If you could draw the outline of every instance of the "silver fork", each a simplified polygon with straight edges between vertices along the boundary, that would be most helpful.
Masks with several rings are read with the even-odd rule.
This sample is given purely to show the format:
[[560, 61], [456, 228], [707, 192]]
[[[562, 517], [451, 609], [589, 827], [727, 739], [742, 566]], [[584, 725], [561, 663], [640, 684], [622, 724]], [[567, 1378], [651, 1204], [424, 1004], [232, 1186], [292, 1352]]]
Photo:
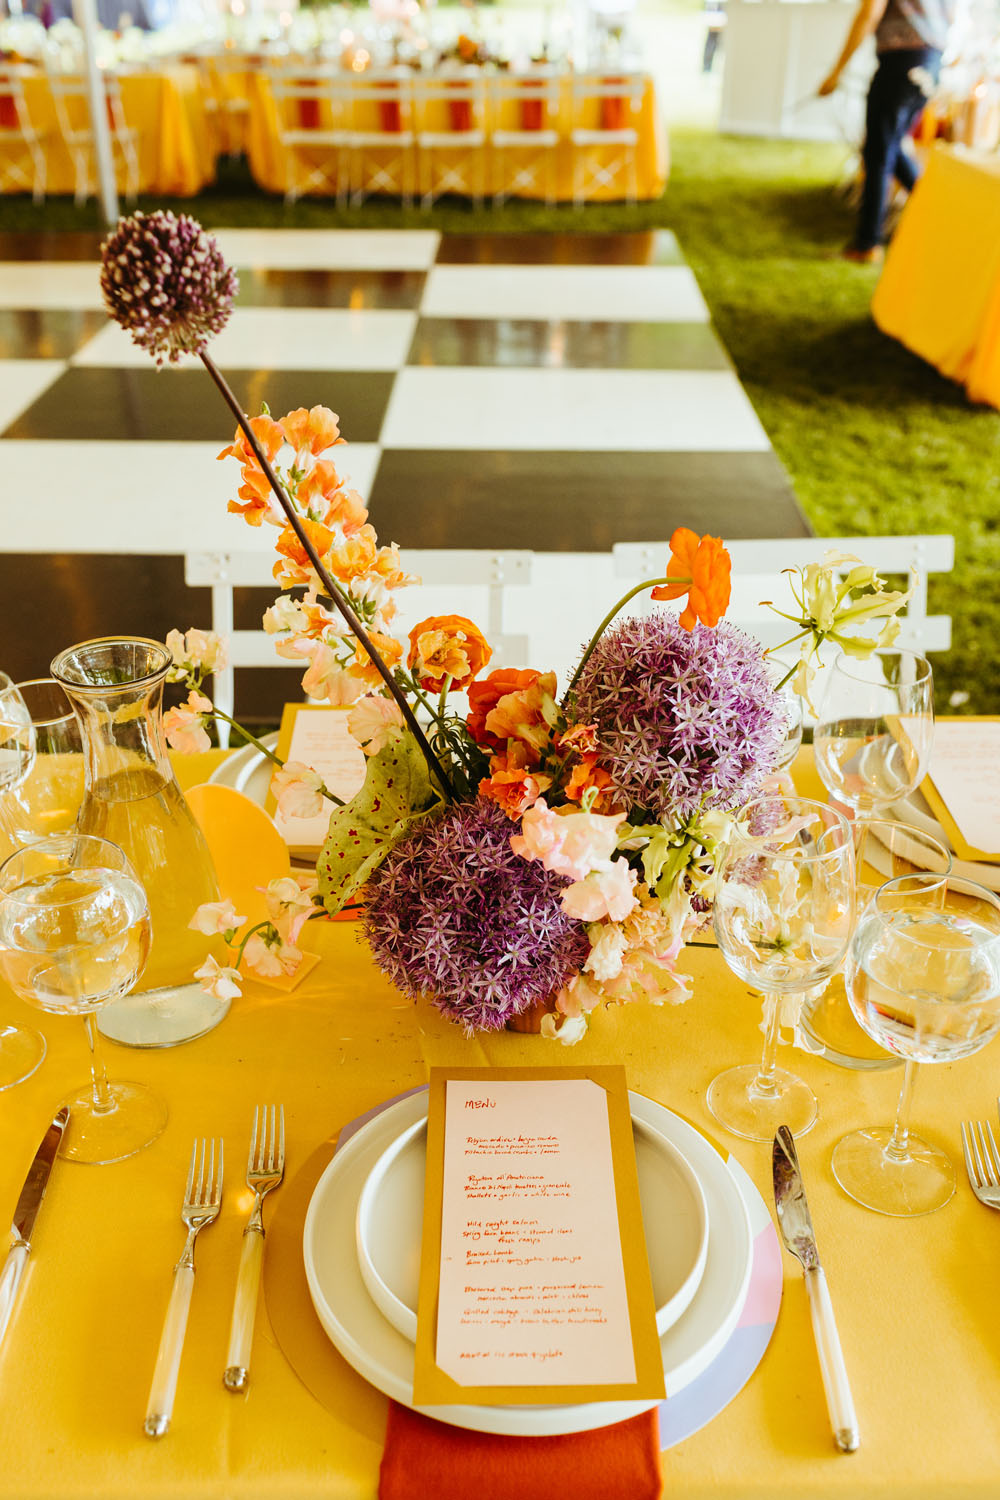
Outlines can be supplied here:
[[975, 1195], [983, 1204], [994, 1209], [1000, 1209], [1000, 1154], [992, 1127], [988, 1121], [962, 1122], [961, 1130], [965, 1162], [970, 1184]]
[[227, 1357], [223, 1379], [225, 1387], [233, 1393], [245, 1390], [249, 1380], [249, 1366], [264, 1244], [262, 1208], [264, 1196], [282, 1182], [284, 1171], [285, 1139], [284, 1108], [273, 1106], [255, 1109], [246, 1176], [247, 1185], [255, 1194], [254, 1205], [244, 1231]]
[[212, 1138], [206, 1174], [206, 1153], [208, 1144], [203, 1137], [200, 1146], [196, 1139], [193, 1147], [181, 1216], [188, 1233], [184, 1249], [174, 1269], [173, 1282], [160, 1342], [143, 1429], [149, 1437], [161, 1437], [169, 1430], [194, 1280], [194, 1244], [199, 1231], [218, 1217], [221, 1208], [223, 1169], [223, 1142]]

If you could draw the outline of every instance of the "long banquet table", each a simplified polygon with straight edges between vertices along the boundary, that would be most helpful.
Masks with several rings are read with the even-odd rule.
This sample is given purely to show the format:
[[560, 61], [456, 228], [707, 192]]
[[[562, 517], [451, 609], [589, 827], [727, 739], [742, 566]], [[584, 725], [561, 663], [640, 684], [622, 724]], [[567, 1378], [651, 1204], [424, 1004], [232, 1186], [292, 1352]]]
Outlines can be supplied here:
[[[125, 125], [137, 135], [138, 191], [190, 197], [215, 178], [215, 153], [205, 107], [205, 98], [199, 69], [192, 65], [176, 64], [119, 73]], [[53, 94], [46, 74], [39, 70], [24, 77], [25, 102], [32, 125], [41, 140], [46, 162], [45, 192], [50, 195], [73, 193], [76, 186], [73, 159], [61, 136]], [[127, 186], [124, 174], [119, 170], [119, 189], [124, 192]], [[20, 190], [17, 184], [8, 179], [7, 191]]]
[[[769, 1149], [727, 1138], [706, 1115], [704, 1088], [720, 1068], [759, 1055], [758, 1005], [710, 947], [689, 949], [684, 962], [695, 978], [695, 996], [681, 1008], [630, 1007], [598, 1015], [587, 1038], [575, 1049], [512, 1033], [471, 1043], [427, 1004], [412, 1006], [375, 970], [351, 923], [312, 923], [306, 941], [323, 959], [290, 995], [252, 984], [214, 1034], [166, 1053], [107, 1049], [113, 1072], [151, 1082], [170, 1102], [169, 1126], [151, 1148], [115, 1167], [83, 1168], [58, 1163], [36, 1228], [29, 1273], [0, 1357], [0, 1497], [126, 1497], [371, 1498], [376, 1489], [387, 1403], [329, 1348], [329, 1375], [335, 1409], [320, 1406], [287, 1364], [261, 1306], [248, 1394], [228, 1395], [221, 1382], [246, 1196], [241, 1187], [248, 1126], [254, 1104], [284, 1101], [288, 1127], [287, 1185], [267, 1203], [271, 1223], [304, 1163], [342, 1124], [387, 1098], [425, 1081], [428, 1065], [572, 1065], [620, 1060], [632, 1087], [676, 1109], [734, 1153], [769, 1203]], [[896, 1070], [856, 1076], [796, 1053], [793, 1061], [819, 1095], [821, 1116], [800, 1152], [860, 1418], [863, 1445], [853, 1457], [834, 1455], [801, 1274], [786, 1256], [784, 1296], [772, 1342], [747, 1386], [709, 1426], [664, 1455], [665, 1495], [702, 1500], [824, 1499], [993, 1500], [1000, 1480], [1000, 1320], [997, 1316], [1000, 1219], [976, 1203], [963, 1179], [951, 1205], [926, 1219], [895, 1221], [862, 1210], [836, 1188], [829, 1169], [830, 1148], [848, 1127], [890, 1119], [900, 1076]], [[182, 1245], [178, 1205], [193, 1137], [213, 1133], [226, 1137], [227, 1189], [222, 1218], [199, 1240], [197, 1278], [172, 1431], [155, 1445], [142, 1435], [142, 1419], [173, 1264]], [[80, 1023], [31, 1012], [3, 993], [3, 1015], [42, 1025], [50, 1054], [32, 1079], [0, 1095], [0, 1215], [11, 1211], [28, 1163], [61, 1094], [86, 1072]], [[916, 1124], [956, 1157], [960, 1118], [992, 1113], [997, 1089], [996, 1047], [953, 1067], [929, 1068], [917, 1091]], [[181, 769], [187, 784], [203, 779], [211, 760], [196, 758]], [[805, 756], [799, 766], [801, 790], [818, 792]], [[291, 1257], [288, 1282], [302, 1275]]]
[[871, 308], [877, 325], [953, 380], [963, 384], [971, 400], [1000, 407], [1000, 154], [976, 154], [962, 147], [939, 145], [933, 150], [892, 241]]

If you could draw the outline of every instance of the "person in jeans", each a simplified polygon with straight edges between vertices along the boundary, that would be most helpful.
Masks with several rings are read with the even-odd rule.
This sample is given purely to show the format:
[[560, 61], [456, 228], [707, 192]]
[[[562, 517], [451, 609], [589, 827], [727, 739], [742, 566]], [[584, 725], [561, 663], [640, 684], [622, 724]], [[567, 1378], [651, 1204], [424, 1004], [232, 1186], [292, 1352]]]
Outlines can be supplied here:
[[893, 177], [908, 193], [918, 179], [919, 165], [903, 143], [938, 78], [956, 0], [862, 0], [835, 68], [818, 88], [821, 97], [834, 92], [851, 57], [864, 40], [874, 32], [878, 65], [867, 95], [865, 144], [863, 150], [865, 178], [854, 243], [843, 252], [846, 259], [869, 264], [881, 260], [885, 211]]

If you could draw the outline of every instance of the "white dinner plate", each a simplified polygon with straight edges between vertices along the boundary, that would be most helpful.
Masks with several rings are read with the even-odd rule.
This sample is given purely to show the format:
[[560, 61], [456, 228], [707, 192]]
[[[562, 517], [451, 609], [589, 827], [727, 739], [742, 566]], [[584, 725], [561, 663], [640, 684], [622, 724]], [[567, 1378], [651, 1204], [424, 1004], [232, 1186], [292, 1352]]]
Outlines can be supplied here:
[[[889, 810], [889, 815], [894, 821], [908, 823], [939, 839], [952, 854], [952, 873], [959, 878], [979, 883], [1000, 894], [1000, 865], [962, 860], [955, 855], [947, 832], [941, 823], [932, 816], [928, 805], [920, 793], [916, 792], [894, 804]], [[887, 853], [882, 863], [877, 857], [870, 860], [881, 873], [887, 873], [889, 858]]]
[[[426, 1160], [426, 1122], [419, 1119], [389, 1145], [371, 1171], [360, 1196], [356, 1220], [357, 1255], [362, 1276], [372, 1300], [391, 1324], [413, 1343], [416, 1339], [420, 1257]], [[679, 1150], [648, 1123], [633, 1119], [638, 1179], [658, 1331], [661, 1336], [681, 1317], [694, 1296], [704, 1270], [708, 1248], [708, 1219], [704, 1192], [697, 1176]]]
[[[215, 768], [209, 777], [209, 781], [229, 786], [239, 790], [261, 806], [265, 805], [270, 783], [273, 763], [253, 744], [247, 744], [229, 756]], [[261, 744], [271, 749], [276, 747], [278, 739], [277, 731], [261, 737]]]
[[[355, 1226], [358, 1203], [369, 1174], [387, 1147], [412, 1125], [426, 1116], [427, 1096], [425, 1090], [399, 1100], [362, 1127], [338, 1150], [315, 1188], [306, 1217], [303, 1244], [305, 1270], [310, 1294], [321, 1324], [343, 1357], [373, 1386], [406, 1406], [413, 1406], [414, 1345], [382, 1316], [366, 1291], [356, 1251]], [[735, 1329], [745, 1300], [752, 1266], [752, 1237], [745, 1201], [719, 1153], [696, 1129], [654, 1102], [631, 1093], [632, 1116], [656, 1129], [683, 1153], [702, 1185], [708, 1210], [708, 1252], [703, 1275], [688, 1309], [660, 1340], [667, 1397], [687, 1386], [708, 1366]], [[588, 1430], [626, 1419], [658, 1403], [649, 1401], [597, 1402], [566, 1406], [441, 1406], [427, 1409], [435, 1418], [465, 1428], [508, 1435], [545, 1435]]]

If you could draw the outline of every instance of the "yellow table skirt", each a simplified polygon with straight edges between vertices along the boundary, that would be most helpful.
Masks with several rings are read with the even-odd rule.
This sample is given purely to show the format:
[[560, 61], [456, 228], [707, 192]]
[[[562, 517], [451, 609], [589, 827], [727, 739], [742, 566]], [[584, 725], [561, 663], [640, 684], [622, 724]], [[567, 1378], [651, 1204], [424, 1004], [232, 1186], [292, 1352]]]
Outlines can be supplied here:
[[[173, 66], [162, 70], [123, 73], [120, 78], [123, 110], [126, 126], [137, 133], [139, 192], [191, 197], [214, 178], [214, 158], [211, 133], [207, 127], [202, 87], [197, 67]], [[52, 92], [43, 73], [25, 78], [25, 100], [32, 126], [41, 137], [46, 161], [46, 195], [73, 194], [76, 184], [73, 160], [61, 137]], [[116, 165], [119, 192], [126, 192], [127, 179], [116, 151]], [[0, 150], [6, 152], [18, 149], [5, 143]]]
[[[726, 1137], [704, 1109], [705, 1086], [721, 1068], [760, 1056], [759, 1005], [710, 948], [688, 949], [683, 962], [696, 979], [694, 997], [681, 1008], [633, 1006], [598, 1014], [587, 1038], [575, 1049], [512, 1033], [471, 1042], [427, 1004], [411, 1005], [374, 968], [353, 924], [313, 923], [306, 938], [324, 960], [290, 996], [251, 984], [215, 1033], [176, 1050], [149, 1053], [108, 1046], [110, 1072], [153, 1084], [169, 1102], [170, 1122], [158, 1142], [132, 1160], [105, 1168], [57, 1164], [38, 1223], [28, 1277], [0, 1356], [0, 1496], [7, 1500], [217, 1500], [373, 1500], [386, 1410], [384, 1399], [343, 1363], [339, 1414], [329, 1414], [300, 1384], [276, 1345], [261, 1304], [248, 1395], [230, 1396], [221, 1382], [246, 1197], [241, 1172], [253, 1106], [273, 1100], [286, 1104], [289, 1179], [339, 1125], [388, 1097], [426, 1081], [428, 1065], [624, 1063], [631, 1086], [688, 1116], [733, 1152], [770, 1203], [770, 1150]], [[861, 1424], [862, 1449], [849, 1459], [833, 1453], [801, 1272], [786, 1256], [784, 1298], [773, 1340], [747, 1388], [705, 1429], [664, 1455], [665, 1494], [677, 1500], [994, 1500], [1000, 1473], [1000, 1295], [1000, 1219], [977, 1204], [963, 1181], [947, 1209], [916, 1221], [896, 1221], [862, 1210], [837, 1190], [828, 1167], [832, 1145], [849, 1127], [891, 1119], [901, 1073], [850, 1074], [797, 1053], [790, 1060], [819, 1094], [820, 1119], [800, 1150]], [[179, 1205], [192, 1139], [215, 1132], [226, 1137], [227, 1186], [222, 1217], [199, 1241], [197, 1278], [171, 1433], [157, 1445], [142, 1436], [142, 1421], [173, 1265], [182, 1244]], [[0, 1217], [10, 1214], [29, 1161], [60, 1097], [87, 1074], [81, 1023], [32, 1011], [2, 992], [0, 1017], [39, 1025], [49, 1039], [50, 1053], [32, 1080], [0, 1095]], [[996, 1048], [953, 1066], [927, 1066], [916, 1094], [916, 1126], [958, 1159], [960, 1119], [993, 1113], [998, 1077]], [[184, 779], [201, 779], [212, 757]]]
[[971, 400], [1000, 407], [1000, 156], [977, 156], [960, 148], [939, 145], [933, 150], [892, 241], [871, 308], [877, 325], [966, 389]]
[[[254, 180], [268, 191], [286, 193], [292, 169], [279, 139], [276, 106], [266, 72], [251, 74], [249, 91], [250, 113], [247, 153]], [[639, 136], [636, 161], [637, 198], [650, 201], [661, 196], [667, 180], [668, 154], [666, 131], [658, 111], [653, 80], [647, 78], [636, 128]], [[555, 148], [554, 197], [559, 201], [571, 200], [574, 195], [574, 149], [568, 137], [573, 116], [569, 79], [562, 81], [558, 122], [559, 140]], [[518, 170], [525, 163], [510, 152], [492, 153], [488, 142], [478, 153], [482, 162], [469, 174], [470, 180], [483, 182], [487, 195], [496, 190], [513, 192]], [[587, 193], [588, 202], [624, 199], [627, 175], [618, 174], [609, 183], [597, 182]], [[375, 149], [360, 152], [363, 179], [368, 187], [376, 176], [381, 159]], [[537, 171], [534, 185], [517, 186], [517, 196], [543, 200], [546, 190], [546, 173]], [[617, 147], [588, 147], [597, 165], [605, 165], [617, 154]], [[418, 187], [411, 160], [402, 178], [404, 189], [416, 196]]]

